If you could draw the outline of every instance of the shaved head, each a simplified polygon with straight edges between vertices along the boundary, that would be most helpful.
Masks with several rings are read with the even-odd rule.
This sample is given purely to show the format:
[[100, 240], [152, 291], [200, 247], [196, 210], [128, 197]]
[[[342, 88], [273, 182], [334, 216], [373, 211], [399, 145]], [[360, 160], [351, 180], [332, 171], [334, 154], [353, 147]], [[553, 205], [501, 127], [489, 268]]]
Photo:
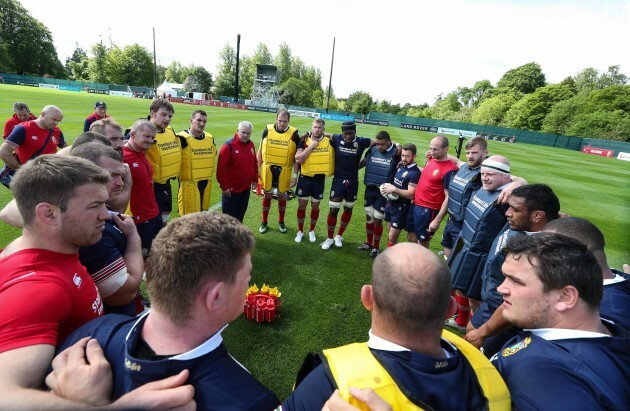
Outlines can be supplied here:
[[372, 270], [372, 286], [375, 304], [378, 314], [406, 333], [421, 333], [426, 330], [441, 330], [450, 299], [451, 283], [450, 271], [442, 259], [432, 252], [418, 244], [410, 243], [401, 243], [387, 249], [375, 259]]

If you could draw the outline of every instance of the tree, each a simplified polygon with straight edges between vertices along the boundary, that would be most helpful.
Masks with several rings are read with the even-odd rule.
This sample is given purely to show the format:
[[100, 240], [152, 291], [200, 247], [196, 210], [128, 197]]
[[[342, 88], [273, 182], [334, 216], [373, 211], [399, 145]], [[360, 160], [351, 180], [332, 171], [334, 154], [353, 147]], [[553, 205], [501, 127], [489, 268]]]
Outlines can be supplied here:
[[115, 45], [110, 49], [107, 55], [106, 71], [109, 82], [121, 85], [148, 86], [153, 86], [153, 62], [151, 54], [142, 46], [136, 43], [121, 49]]
[[107, 62], [108, 50], [102, 42], [102, 40], [92, 46], [91, 50], [93, 57], [89, 60], [88, 68], [89, 80], [93, 82], [102, 83], [107, 83]]
[[533, 93], [537, 88], [545, 86], [546, 80], [539, 63], [532, 62], [506, 72], [497, 84], [497, 88], [516, 90], [524, 94]]
[[280, 103], [289, 105], [312, 106], [312, 95], [307, 83], [305, 81], [294, 78], [291, 78], [280, 85], [278, 91]]
[[221, 62], [217, 65], [218, 72], [214, 86], [214, 94], [218, 96], [233, 96], [234, 94], [235, 73], [236, 63], [236, 54], [231, 45], [227, 44], [220, 53]]
[[628, 77], [624, 74], [619, 72], [620, 68], [619, 64], [614, 66], [609, 66], [607, 72], [601, 75], [598, 82], [600, 87], [599, 88], [603, 89], [609, 86], [614, 85], [623, 85], [628, 83]]
[[188, 67], [182, 66], [178, 61], [173, 61], [167, 66], [165, 71], [166, 81], [179, 84], [183, 83], [186, 79], [191, 73], [192, 67]]
[[163, 83], [166, 79], [166, 67], [160, 64], [157, 64], [156, 71], [156, 81], [157, 85], [159, 85]]
[[201, 66], [193, 66], [189, 75], [185, 80], [184, 85], [184, 90], [191, 92], [197, 92], [210, 93], [212, 86], [212, 75], [206, 69]]
[[361, 91], [357, 91], [349, 95], [345, 104], [346, 109], [357, 113], [364, 114], [368, 114], [372, 109], [374, 104], [371, 96], [366, 92]]
[[566, 100], [574, 96], [570, 87], [564, 84], [554, 84], [537, 89], [534, 93], [528, 94], [512, 106], [505, 116], [503, 125], [510, 127], [537, 131], [541, 130], [543, 121], [555, 104], [561, 101]]
[[[565, 135], [577, 135], [626, 141], [628, 134], [627, 126], [630, 116], [630, 86], [624, 85], [614, 85], [601, 90], [596, 90], [589, 93], [583, 92], [574, 97], [555, 104], [543, 121], [542, 132], [555, 133]], [[601, 120], [601, 124], [595, 124], [597, 120]], [[586, 128], [592, 126], [592, 131]]]
[[471, 122], [476, 124], [493, 125], [497, 125], [501, 124], [505, 115], [508, 111], [517, 101], [517, 93], [505, 93], [484, 99], [474, 111], [471, 118]]
[[49, 75], [59, 78], [66, 78], [67, 74], [57, 55], [50, 31], [39, 21], [31, 16], [30, 12], [23, 7], [17, 0], [0, 0], [0, 49], [5, 49], [11, 57], [2, 63], [8, 67], [9, 71], [22, 75], [31, 75], [40, 76]]
[[486, 80], [477, 81], [474, 85], [472, 91], [472, 106], [476, 108], [485, 98], [489, 97], [491, 93], [494, 88], [489, 80], [485, 79]]
[[460, 110], [462, 106], [458, 98], [458, 95], [454, 92], [450, 92], [444, 99], [440, 95], [432, 108], [432, 117], [436, 119], [447, 120], [451, 120], [454, 115]]
[[13, 70], [14, 64], [13, 60], [10, 54], [8, 45], [0, 38], [0, 72], [9, 72]]
[[280, 46], [278, 55], [275, 57], [274, 61], [276, 66], [280, 71], [280, 83], [282, 84], [291, 77], [292, 73], [292, 60], [291, 49], [286, 43], [282, 43]]
[[74, 51], [73, 52], [72, 56], [66, 59], [65, 67], [71, 79], [79, 81], [85, 81], [89, 79], [88, 67], [89, 61], [87, 54], [77, 43]]
[[619, 110], [612, 111], [597, 110], [599, 111], [585, 113], [574, 120], [567, 130], [567, 135], [577, 136], [581, 136], [618, 141], [630, 142], [630, 115], [626, 112]]

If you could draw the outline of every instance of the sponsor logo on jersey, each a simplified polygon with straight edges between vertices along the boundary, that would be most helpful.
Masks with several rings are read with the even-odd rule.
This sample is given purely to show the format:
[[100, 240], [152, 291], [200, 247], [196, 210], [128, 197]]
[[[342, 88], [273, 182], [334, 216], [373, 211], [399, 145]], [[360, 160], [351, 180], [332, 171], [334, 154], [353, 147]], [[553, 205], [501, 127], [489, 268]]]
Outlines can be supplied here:
[[138, 364], [134, 362], [132, 362], [128, 359], [125, 359], [125, 368], [126, 368], [132, 371], [139, 371], [141, 370], [141, 366]]
[[82, 278], [76, 273], [74, 273], [73, 279], [73, 283], [79, 288], [82, 282]]
[[432, 174], [434, 176], [432, 177], [437, 177], [439, 174], [439, 169], [435, 169], [437, 170], [434, 170]]
[[503, 357], [507, 357], [514, 354], [523, 349], [527, 347], [531, 342], [531, 337], [526, 337], [525, 339], [514, 345], [503, 350], [501, 354]]
[[436, 361], [435, 364], [434, 368], [437, 369], [444, 368], [448, 366], [448, 361]]
[[402, 174], [402, 178], [404, 178], [408, 175], [408, 171], [406, 171]]
[[138, 168], [139, 166], [140, 165], [136, 162], [132, 163], [132, 165], [134, 168]]

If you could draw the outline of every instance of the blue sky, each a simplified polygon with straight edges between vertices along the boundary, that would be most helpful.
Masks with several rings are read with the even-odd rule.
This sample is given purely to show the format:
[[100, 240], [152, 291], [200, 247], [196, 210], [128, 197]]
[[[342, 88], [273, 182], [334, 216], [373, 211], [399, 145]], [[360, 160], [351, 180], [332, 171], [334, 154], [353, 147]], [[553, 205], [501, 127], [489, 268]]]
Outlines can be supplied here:
[[86, 50], [101, 38], [107, 44], [110, 39], [120, 47], [137, 42], [152, 51], [152, 26], [156, 28], [157, 58], [164, 66], [175, 60], [185, 65], [201, 65], [215, 74], [220, 52], [227, 43], [236, 47], [236, 34], [241, 33], [241, 54], [252, 55], [259, 42], [264, 42], [275, 56], [284, 41], [304, 63], [322, 69], [324, 87], [328, 85], [333, 37], [336, 41], [332, 88], [338, 98], [359, 90], [369, 92], [375, 100], [387, 99], [393, 103], [432, 104], [439, 93], [446, 94], [460, 86], [472, 87], [477, 80], [489, 79], [494, 85], [506, 71], [533, 61], [540, 64], [549, 82], [556, 83], [586, 67], [593, 67], [602, 72], [612, 65], [620, 65], [623, 73], [630, 75], [630, 54], [627, 49], [630, 36], [630, 1], [605, 0], [595, 1], [526, 0], [522, 1], [488, 0], [415, 1], [335, 0], [276, 2], [245, 0], [218, 3], [187, 0], [178, 0], [170, 10], [166, 2], [110, 0], [98, 3], [69, 0], [46, 2], [39, 0], [20, 0], [30, 13], [50, 29], [61, 60], [71, 55], [77, 43]]

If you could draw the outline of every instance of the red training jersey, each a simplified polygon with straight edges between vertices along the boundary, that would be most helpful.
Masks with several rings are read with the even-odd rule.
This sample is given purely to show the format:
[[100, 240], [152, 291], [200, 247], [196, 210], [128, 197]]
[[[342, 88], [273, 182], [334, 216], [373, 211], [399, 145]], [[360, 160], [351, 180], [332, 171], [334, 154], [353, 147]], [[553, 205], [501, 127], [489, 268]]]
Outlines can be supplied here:
[[81, 325], [103, 314], [102, 300], [94, 283], [84, 267], [79, 263], [78, 254], [66, 254], [40, 249], [24, 249], [16, 252], [0, 260], [0, 308], [0, 352], [38, 344], [47, 344], [56, 346], [65, 340], [67, 336]]

